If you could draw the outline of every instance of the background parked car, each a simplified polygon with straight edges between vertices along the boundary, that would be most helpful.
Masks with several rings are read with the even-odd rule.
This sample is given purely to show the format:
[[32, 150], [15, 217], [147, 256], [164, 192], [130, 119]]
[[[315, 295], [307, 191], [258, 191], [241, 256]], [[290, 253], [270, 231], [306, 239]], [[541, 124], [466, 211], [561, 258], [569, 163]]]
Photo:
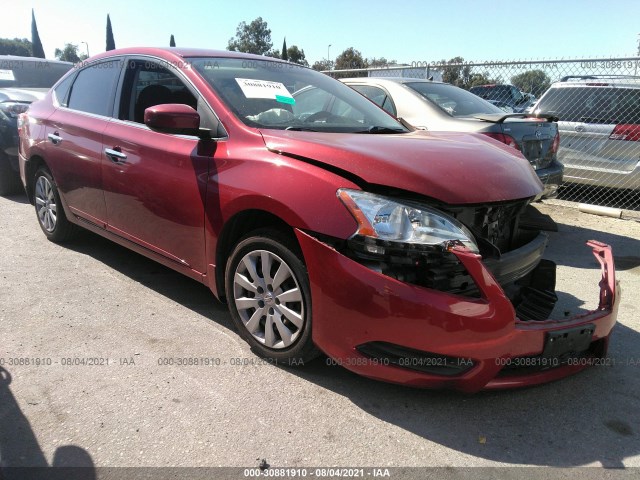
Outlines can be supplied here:
[[554, 83], [532, 109], [535, 114], [553, 115], [558, 117], [561, 139], [558, 157], [565, 167], [564, 180], [575, 183], [617, 188], [640, 189], [640, 77], [618, 77], [587, 76], [585, 77], [566, 77], [560, 82]]
[[503, 85], [489, 84], [487, 85], [477, 86], [469, 89], [470, 92], [486, 100], [493, 100], [498, 102], [502, 102], [512, 108], [514, 112], [518, 113], [523, 111], [529, 104], [530, 97], [526, 94], [522, 92], [516, 87], [512, 85]]
[[0, 196], [21, 190], [18, 166], [18, 142], [17, 119], [20, 113], [25, 112], [31, 102], [43, 98], [46, 91], [60, 79], [74, 65], [68, 62], [55, 61], [29, 57], [0, 56]]
[[499, 108], [467, 91], [449, 84], [418, 79], [396, 78], [352, 78], [341, 80], [393, 115], [402, 118], [414, 126], [436, 131], [460, 131], [481, 133], [507, 144], [521, 151], [532, 165], [545, 187], [544, 197], [553, 197], [562, 182], [562, 165], [556, 160], [556, 154], [559, 143], [558, 128], [557, 124], [551, 120], [525, 118], [521, 115], [510, 116]]

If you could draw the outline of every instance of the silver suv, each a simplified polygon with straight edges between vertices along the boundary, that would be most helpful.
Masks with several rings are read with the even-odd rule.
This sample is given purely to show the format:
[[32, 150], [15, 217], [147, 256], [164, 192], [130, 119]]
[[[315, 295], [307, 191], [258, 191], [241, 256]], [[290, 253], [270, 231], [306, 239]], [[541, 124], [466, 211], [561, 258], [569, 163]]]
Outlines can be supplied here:
[[615, 188], [640, 189], [640, 77], [617, 76], [585, 76], [581, 77], [566, 77], [549, 88], [532, 109], [537, 114], [558, 116], [561, 141], [557, 159], [564, 164], [564, 180], [569, 182]]

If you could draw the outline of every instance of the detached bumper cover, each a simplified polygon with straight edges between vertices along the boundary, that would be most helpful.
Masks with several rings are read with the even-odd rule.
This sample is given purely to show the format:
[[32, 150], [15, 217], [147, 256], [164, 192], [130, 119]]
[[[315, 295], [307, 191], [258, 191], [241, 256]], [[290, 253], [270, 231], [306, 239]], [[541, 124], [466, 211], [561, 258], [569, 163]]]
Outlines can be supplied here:
[[[544, 359], [545, 342], [549, 332], [579, 329], [592, 335], [590, 355], [599, 357], [605, 355], [609, 336], [616, 320], [620, 294], [610, 247], [595, 241], [587, 242], [601, 265], [600, 297], [598, 309], [585, 314], [560, 320], [532, 321], [524, 322], [517, 319], [513, 306], [493, 276], [482, 263], [481, 258], [462, 247], [456, 247], [453, 252], [463, 264], [481, 291], [481, 298], [463, 297], [404, 283], [376, 272], [350, 259], [306, 233], [296, 231], [304, 255], [310, 279], [313, 302], [313, 339], [317, 346], [337, 363], [358, 374], [375, 379], [417, 387], [450, 388], [470, 392], [493, 388], [509, 388], [535, 385], [564, 377], [586, 368], [588, 361], [563, 363], [548, 369], [541, 360], [529, 360], [529, 364], [543, 368], [513, 369], [504, 368], [518, 359]], [[362, 353], [362, 345], [390, 345], [413, 351], [428, 352], [435, 358], [460, 359], [466, 367], [459, 375], [435, 374], [377, 360]]]

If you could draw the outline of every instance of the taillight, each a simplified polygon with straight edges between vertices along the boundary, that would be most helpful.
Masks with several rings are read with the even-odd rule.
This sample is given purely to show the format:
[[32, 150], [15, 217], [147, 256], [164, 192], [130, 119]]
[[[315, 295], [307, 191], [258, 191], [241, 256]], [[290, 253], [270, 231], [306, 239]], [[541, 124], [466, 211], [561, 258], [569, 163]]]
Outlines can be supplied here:
[[614, 140], [640, 141], [640, 125], [634, 124], [618, 124], [614, 129], [609, 138], [609, 139]]
[[492, 138], [501, 142], [518, 150], [520, 150], [519, 146], [515, 139], [509, 135], [501, 133], [481, 132], [484, 134]]
[[556, 153], [558, 150], [560, 142], [560, 137], [559, 132], [557, 132], [552, 143], [551, 148], [551, 153]]

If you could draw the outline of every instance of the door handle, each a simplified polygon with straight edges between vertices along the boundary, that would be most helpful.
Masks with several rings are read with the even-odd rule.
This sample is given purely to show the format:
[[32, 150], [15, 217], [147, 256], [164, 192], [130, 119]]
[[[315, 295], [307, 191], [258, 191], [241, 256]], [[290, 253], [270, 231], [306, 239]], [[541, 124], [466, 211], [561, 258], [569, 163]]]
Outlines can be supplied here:
[[114, 147], [114, 149], [107, 148], [104, 150], [105, 154], [109, 157], [111, 161], [117, 164], [124, 164], [128, 156], [120, 151], [120, 147]]
[[56, 133], [52, 133], [48, 134], [48, 138], [54, 145], [58, 145], [62, 142], [63, 138], [58, 135], [58, 132], [54, 132]]

